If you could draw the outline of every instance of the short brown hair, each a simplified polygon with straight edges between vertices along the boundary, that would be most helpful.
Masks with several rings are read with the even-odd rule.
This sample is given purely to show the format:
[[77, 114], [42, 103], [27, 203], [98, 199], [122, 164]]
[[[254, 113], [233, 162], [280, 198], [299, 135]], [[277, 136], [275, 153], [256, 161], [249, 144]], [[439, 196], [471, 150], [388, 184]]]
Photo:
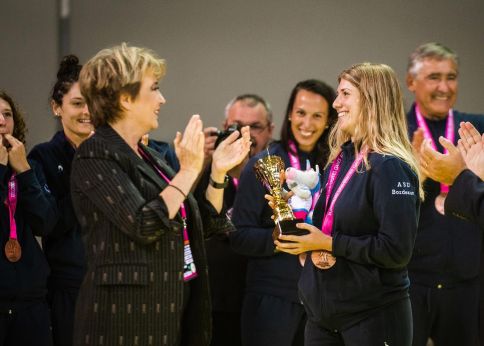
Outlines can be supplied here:
[[166, 69], [165, 61], [159, 58], [154, 52], [148, 49], [128, 46], [125, 42], [120, 45], [100, 51], [84, 65], [80, 73], [79, 80], [81, 92], [86, 101], [95, 127], [109, 123], [114, 123], [121, 118], [123, 109], [120, 103], [120, 97], [122, 93], [126, 93], [134, 99], [137, 97], [141, 86], [141, 81], [146, 72], [149, 71], [158, 79], [164, 76]]

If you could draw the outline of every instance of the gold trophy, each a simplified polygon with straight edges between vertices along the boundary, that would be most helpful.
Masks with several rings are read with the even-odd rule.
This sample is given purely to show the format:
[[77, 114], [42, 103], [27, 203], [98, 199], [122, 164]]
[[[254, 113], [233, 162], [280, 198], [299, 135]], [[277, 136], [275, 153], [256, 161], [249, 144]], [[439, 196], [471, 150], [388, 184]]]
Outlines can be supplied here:
[[273, 208], [274, 220], [276, 227], [274, 230], [273, 237], [278, 238], [280, 234], [287, 235], [301, 235], [308, 234], [308, 231], [296, 228], [295, 224], [299, 222], [305, 222], [302, 220], [296, 219], [291, 208], [283, 197], [283, 189], [282, 187], [284, 180], [285, 165], [281, 157], [273, 155], [267, 155], [256, 162], [254, 166], [254, 170], [257, 177], [268, 191], [273, 198]]

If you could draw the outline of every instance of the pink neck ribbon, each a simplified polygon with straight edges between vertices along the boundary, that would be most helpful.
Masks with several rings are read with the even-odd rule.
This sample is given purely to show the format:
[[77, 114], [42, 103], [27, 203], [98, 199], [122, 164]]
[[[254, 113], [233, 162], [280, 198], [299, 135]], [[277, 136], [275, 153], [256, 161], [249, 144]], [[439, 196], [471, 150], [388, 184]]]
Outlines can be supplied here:
[[13, 173], [8, 183], [8, 195], [5, 201], [5, 204], [9, 211], [10, 227], [10, 239], [17, 239], [17, 235], [16, 222], [14, 217], [16, 209], [17, 201], [17, 181], [15, 177], [15, 173]]
[[[182, 218], [183, 226], [184, 257], [184, 263], [183, 278], [185, 282], [192, 280], [198, 276], [192, 253], [188, 234], [187, 221], [187, 214], [185, 204], [181, 202], [180, 209], [180, 213]], [[153, 167], [160, 177], [164, 179], [168, 184], [171, 181], [158, 167], [148, 155], [141, 148], [137, 148], [142, 157]]]
[[361, 163], [367, 151], [368, 150], [362, 150], [357, 156], [342, 181], [335, 193], [335, 194], [328, 208], [328, 203], [337, 178], [341, 170], [341, 165], [343, 157], [343, 152], [340, 152], [336, 159], [332, 163], [327, 184], [325, 209], [326, 211], [321, 228], [322, 232], [327, 235], [331, 235], [333, 226], [334, 218], [334, 210], [335, 204], [344, 189], [347, 185]]

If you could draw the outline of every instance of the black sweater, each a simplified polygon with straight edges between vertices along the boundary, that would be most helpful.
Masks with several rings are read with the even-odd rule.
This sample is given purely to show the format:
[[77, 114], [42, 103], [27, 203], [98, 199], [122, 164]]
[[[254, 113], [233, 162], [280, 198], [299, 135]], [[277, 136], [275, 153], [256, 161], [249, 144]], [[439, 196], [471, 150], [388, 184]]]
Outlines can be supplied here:
[[451, 186], [445, 202], [445, 213], [462, 219], [469, 220], [479, 226], [484, 232], [484, 182], [475, 174], [466, 168], [455, 180], [453, 186]]
[[[271, 218], [272, 212], [264, 197], [267, 192], [261, 183], [257, 179], [253, 170], [253, 166], [258, 159], [268, 154], [265, 150], [252, 158], [245, 167], [240, 178], [238, 191], [236, 196], [233, 210], [232, 221], [236, 227], [237, 231], [231, 234], [230, 238], [232, 247], [235, 251], [243, 255], [250, 256], [248, 260], [246, 291], [255, 293], [273, 295], [294, 302], [300, 303], [297, 293], [297, 284], [302, 268], [297, 257], [292, 255], [280, 252], [276, 253], [272, 237], [272, 232], [275, 225]], [[283, 160], [286, 167], [290, 167], [290, 161], [287, 153], [279, 142], [272, 144], [269, 150], [270, 154], [280, 156]], [[301, 167], [306, 167], [306, 159], [309, 159], [313, 166], [315, 161], [313, 155], [308, 155], [300, 151], [298, 154]]]
[[[482, 242], [482, 233], [477, 225], [467, 221], [450, 216], [444, 216], [438, 213], [435, 208], [435, 198], [440, 194], [440, 183], [427, 179], [424, 184], [425, 200], [422, 206], [416, 242], [413, 255], [408, 267], [410, 276], [412, 282], [429, 287], [435, 287], [439, 285], [446, 287], [451, 287], [463, 281], [477, 279], [479, 271], [481, 246]], [[459, 137], [457, 131], [461, 121], [470, 121], [477, 128], [480, 133], [484, 132], [484, 116], [467, 114], [454, 111], [455, 142]], [[438, 137], [445, 135], [446, 119], [435, 121], [426, 120], [426, 122], [439, 151], [443, 152], [443, 148], [438, 141]], [[414, 105], [407, 116], [410, 139], [417, 127]]]
[[58, 131], [50, 141], [35, 146], [29, 153], [29, 158], [38, 162], [42, 169], [53, 196], [55, 197], [60, 214], [59, 219], [53, 231], [47, 236], [42, 239], [43, 248], [51, 269], [49, 280], [51, 284], [56, 286], [76, 288], [80, 287], [86, 270], [86, 264], [85, 253], [80, 231], [80, 226], [75, 215], [71, 199], [70, 185], [71, 165], [75, 151], [73, 147], [66, 138], [63, 131]]
[[[341, 194], [335, 205], [332, 233], [333, 239], [333, 254], [336, 258], [336, 264], [328, 270], [321, 270], [315, 267], [308, 255], [299, 284], [299, 291], [310, 320], [328, 329], [344, 329], [372, 314], [376, 310], [398, 300], [408, 297], [409, 282], [406, 266], [410, 259], [416, 235], [419, 209], [418, 178], [405, 162], [393, 156], [369, 153], [370, 170], [366, 170], [362, 164]], [[333, 196], [354, 159], [354, 146], [350, 143], [343, 145], [343, 159], [341, 169], [332, 192]], [[324, 172], [322, 193], [314, 211], [313, 224], [320, 229], [325, 210], [326, 188], [329, 172], [329, 168]]]
[[35, 167], [35, 162], [29, 162], [32, 169], [17, 175], [18, 191], [15, 218], [17, 229], [17, 237], [22, 249], [22, 256], [18, 262], [12, 263], [7, 260], [4, 253], [4, 247], [9, 237], [10, 229], [10, 222], [8, 209], [4, 204], [8, 191], [7, 183], [11, 176], [12, 172], [9, 166], [0, 165], [0, 242], [1, 246], [0, 263], [0, 310], [13, 308], [31, 301], [43, 299], [46, 293], [46, 281], [49, 274], [49, 267], [35, 236], [45, 236], [51, 231], [58, 219], [58, 214], [55, 202], [51, 195], [40, 170]]

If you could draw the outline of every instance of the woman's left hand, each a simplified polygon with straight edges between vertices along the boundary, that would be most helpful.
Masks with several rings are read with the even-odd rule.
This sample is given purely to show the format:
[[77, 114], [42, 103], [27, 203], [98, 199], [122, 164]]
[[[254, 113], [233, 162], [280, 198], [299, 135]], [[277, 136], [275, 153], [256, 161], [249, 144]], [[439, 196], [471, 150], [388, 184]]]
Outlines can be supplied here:
[[223, 176], [230, 170], [241, 163], [248, 154], [250, 150], [251, 143], [250, 138], [250, 130], [249, 126], [246, 126], [241, 129], [241, 137], [239, 138], [239, 134], [237, 131], [228, 136], [215, 150], [212, 157], [212, 175], [217, 176]]
[[[321, 230], [312, 225], [305, 223], [296, 224], [297, 228], [309, 231], [309, 234], [300, 236], [292, 235], [280, 235], [279, 238], [274, 241], [277, 250], [291, 254], [296, 255], [309, 251], [318, 250], [325, 250], [331, 252], [332, 250], [332, 237], [328, 236], [321, 232]], [[286, 242], [281, 242], [280, 240], [288, 241]]]

